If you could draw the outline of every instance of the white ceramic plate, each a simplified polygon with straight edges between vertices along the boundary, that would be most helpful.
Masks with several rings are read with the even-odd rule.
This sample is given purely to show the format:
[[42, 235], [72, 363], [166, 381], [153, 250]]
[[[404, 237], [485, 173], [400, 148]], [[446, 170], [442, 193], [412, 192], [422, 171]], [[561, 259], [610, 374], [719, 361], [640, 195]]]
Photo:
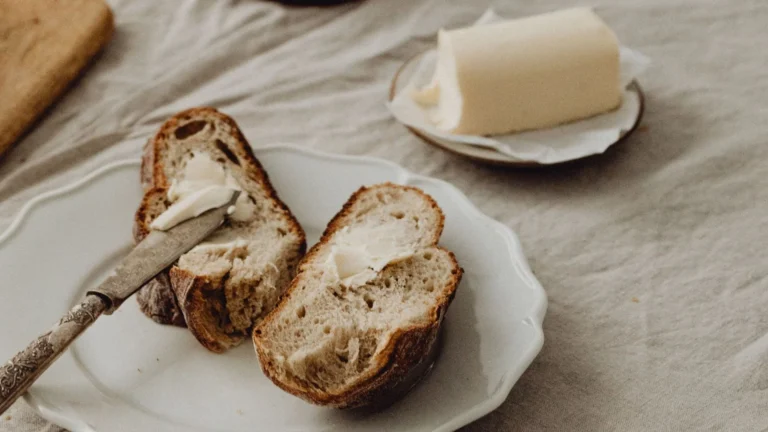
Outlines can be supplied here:
[[[322, 154], [284, 145], [255, 150], [278, 191], [306, 230], [310, 244], [316, 240], [327, 222], [359, 185], [390, 181], [420, 187], [436, 199], [447, 215], [442, 244], [455, 252], [466, 273], [446, 317], [444, 345], [432, 373], [404, 399], [380, 413], [367, 415], [315, 407], [279, 390], [262, 374], [250, 343], [222, 355], [209, 353], [184, 329], [157, 325], [141, 314], [135, 301], [129, 299], [113, 316], [102, 316], [36, 384], [25, 399], [47, 419], [75, 432], [98, 431], [383, 431], [452, 431], [490, 412], [502, 403], [517, 380], [543, 346], [542, 322], [546, 307], [546, 295], [527, 265], [517, 238], [510, 229], [480, 213], [460, 191], [445, 182], [411, 174], [391, 163], [373, 159]], [[141, 195], [138, 177], [139, 161], [125, 161], [106, 166], [79, 182], [37, 198], [24, 207], [14, 224], [0, 238], [0, 273], [3, 279], [0, 294], [0, 362], [9, 357], [49, 326], [107, 273], [131, 247], [132, 217]]]

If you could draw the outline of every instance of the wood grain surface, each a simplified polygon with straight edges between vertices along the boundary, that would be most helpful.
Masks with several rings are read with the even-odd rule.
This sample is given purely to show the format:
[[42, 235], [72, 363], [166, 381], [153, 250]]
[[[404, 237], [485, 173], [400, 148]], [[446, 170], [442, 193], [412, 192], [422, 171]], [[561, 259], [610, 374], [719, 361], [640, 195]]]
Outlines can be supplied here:
[[113, 16], [108, 6], [101, 0], [0, 0], [0, 132], [0, 156], [4, 153], [24, 132], [62, 93], [110, 38], [114, 30]]

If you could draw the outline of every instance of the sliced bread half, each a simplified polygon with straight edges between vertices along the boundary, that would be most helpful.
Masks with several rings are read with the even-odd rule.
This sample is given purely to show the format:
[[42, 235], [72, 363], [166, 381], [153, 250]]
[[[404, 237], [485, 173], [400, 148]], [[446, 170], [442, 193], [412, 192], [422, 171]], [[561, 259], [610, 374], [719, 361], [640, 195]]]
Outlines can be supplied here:
[[388, 403], [394, 394], [411, 388], [406, 381], [418, 379], [428, 370], [424, 367], [436, 342], [442, 320], [463, 274], [453, 253], [436, 245], [443, 229], [444, 215], [434, 200], [419, 189], [387, 183], [357, 190], [328, 225], [321, 239], [300, 262], [298, 273], [280, 304], [254, 331], [253, 338], [263, 371], [279, 387], [312, 403], [341, 408], [372, 406]]
[[195, 108], [180, 113], [169, 119], [145, 146], [141, 174], [144, 196], [135, 216], [134, 235], [136, 241], [143, 239], [150, 231], [152, 222], [172, 204], [174, 194], [168, 192], [190, 175], [187, 166], [194, 160], [204, 160], [236, 183], [243, 191], [234, 215], [206, 241], [182, 256], [175, 265], [140, 290], [138, 300], [143, 312], [158, 322], [165, 324], [186, 325], [203, 346], [214, 352], [221, 352], [238, 344], [251, 333], [251, 329], [272, 310], [287, 287], [306, 248], [304, 232], [284, 203], [280, 201], [266, 174], [235, 122], [229, 117], [211, 108]]

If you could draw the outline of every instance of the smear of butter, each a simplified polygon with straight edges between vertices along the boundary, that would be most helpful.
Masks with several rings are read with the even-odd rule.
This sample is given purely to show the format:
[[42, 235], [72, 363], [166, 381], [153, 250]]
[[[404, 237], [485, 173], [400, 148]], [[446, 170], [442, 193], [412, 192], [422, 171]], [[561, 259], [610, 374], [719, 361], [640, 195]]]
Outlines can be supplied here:
[[333, 281], [338, 281], [348, 287], [359, 287], [376, 277], [380, 271], [389, 264], [411, 257], [415, 252], [415, 245], [402, 240], [407, 237], [401, 224], [392, 223], [373, 227], [360, 226], [352, 228], [346, 227], [340, 230], [336, 235], [329, 255], [325, 263], [327, 273], [331, 275]]
[[184, 221], [197, 216], [210, 209], [218, 207], [225, 204], [232, 198], [233, 190], [227, 187], [211, 185], [184, 195], [181, 199], [172, 204], [166, 211], [161, 214], [151, 223], [150, 228], [157, 230], [167, 230], [175, 226]]
[[234, 240], [227, 242], [216, 242], [214, 241], [201, 243], [195, 247], [194, 251], [203, 252], [235, 252], [241, 250], [247, 249], [248, 245], [247, 241], [239, 237]]
[[[208, 210], [224, 205], [232, 196], [233, 191], [242, 189], [232, 175], [224, 170], [224, 166], [212, 160], [208, 154], [201, 152], [194, 152], [192, 156], [186, 163], [181, 180], [173, 179], [166, 197], [173, 203], [151, 223], [150, 228], [158, 230], [166, 230], [186, 220], [197, 216]], [[254, 206], [246, 194], [241, 194], [235, 204], [230, 217], [235, 220], [243, 221], [249, 219], [254, 212]]]

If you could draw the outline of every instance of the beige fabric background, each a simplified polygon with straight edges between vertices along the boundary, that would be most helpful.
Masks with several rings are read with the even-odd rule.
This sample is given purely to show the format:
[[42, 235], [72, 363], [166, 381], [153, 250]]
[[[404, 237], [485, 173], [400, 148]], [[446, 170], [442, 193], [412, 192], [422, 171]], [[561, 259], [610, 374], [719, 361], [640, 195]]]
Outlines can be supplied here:
[[[166, 117], [183, 108], [201, 104], [214, 105], [235, 117], [254, 146], [285, 141], [331, 152], [372, 155], [400, 163], [412, 171], [445, 179], [460, 187], [482, 210], [518, 231], [533, 268], [550, 297], [543, 350], [497, 411], [468, 427], [468, 431], [753, 431], [768, 430], [768, 255], [764, 251], [768, 236], [768, 62], [764, 46], [768, 36], [768, 2], [763, 0], [723, 1], [669, 0], [597, 0], [597, 9], [625, 43], [649, 55], [655, 63], [641, 81], [647, 93], [646, 116], [638, 133], [606, 154], [572, 165], [540, 170], [504, 170], [479, 166], [425, 145], [392, 120], [383, 104], [392, 75], [405, 59], [430, 46], [439, 27], [470, 24], [490, 4], [484, 1], [430, 0], [377, 0], [326, 9], [289, 8], [259, 1], [194, 0], [156, 1], [112, 0], [117, 22], [116, 36], [96, 65], [0, 164], [0, 229], [6, 226], [22, 204], [41, 192], [65, 184], [110, 161], [139, 155], [139, 147]], [[0, 431], [59, 431], [36, 417], [22, 402], [0, 419]], [[498, 1], [492, 4], [503, 16], [521, 16], [575, 4], [567, 0]]]

